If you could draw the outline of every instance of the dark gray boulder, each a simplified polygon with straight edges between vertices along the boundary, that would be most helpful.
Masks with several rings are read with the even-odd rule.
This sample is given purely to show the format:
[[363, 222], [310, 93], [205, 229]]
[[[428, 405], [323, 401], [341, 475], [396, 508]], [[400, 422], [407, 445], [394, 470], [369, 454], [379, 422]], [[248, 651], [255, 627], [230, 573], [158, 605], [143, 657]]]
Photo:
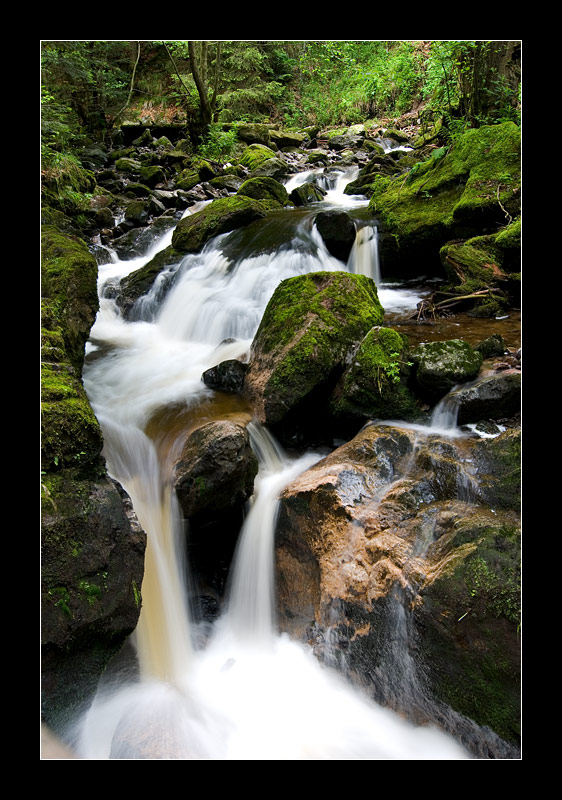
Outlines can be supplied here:
[[258, 470], [258, 461], [251, 448], [248, 431], [244, 425], [230, 421], [215, 421], [206, 424], [192, 432], [187, 439], [180, 458], [176, 465], [174, 485], [181, 508], [185, 517], [189, 518], [205, 513], [217, 513], [242, 505], [253, 493], [254, 480]]
[[354, 223], [345, 211], [331, 210], [321, 212], [316, 216], [315, 221], [316, 226], [329, 252], [336, 258], [346, 263], [356, 238], [356, 231]]

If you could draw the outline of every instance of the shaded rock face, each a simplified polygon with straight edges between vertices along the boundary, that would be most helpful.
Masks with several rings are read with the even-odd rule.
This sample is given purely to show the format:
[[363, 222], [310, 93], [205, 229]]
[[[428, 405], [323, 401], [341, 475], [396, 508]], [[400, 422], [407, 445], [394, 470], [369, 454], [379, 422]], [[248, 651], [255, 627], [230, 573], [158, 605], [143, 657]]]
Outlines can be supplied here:
[[124, 509], [124, 501], [115, 484], [107, 476], [101, 453], [104, 441], [81, 381], [85, 344], [98, 307], [96, 263], [84, 243], [45, 226], [43, 232], [42, 293], [42, 363], [41, 386], [42, 416], [41, 543], [42, 705], [44, 719], [56, 730], [86, 707], [107, 664], [135, 627], [140, 609], [140, 591], [144, 568], [145, 534], [132, 528]]
[[300, 432], [306, 428], [302, 423], [303, 413], [314, 425], [322, 414], [317, 399], [329, 397], [351, 353], [371, 328], [382, 321], [383, 313], [373, 280], [360, 275], [321, 272], [284, 280], [276, 290], [267, 307], [252, 345], [250, 359], [244, 383], [244, 393], [249, 399], [260, 422], [273, 426], [277, 434], [284, 438], [290, 436], [291, 419], [298, 415]]
[[100, 476], [96, 481], [79, 480], [64, 471], [49, 481], [45, 489], [42, 517], [42, 682], [44, 719], [56, 730], [86, 708], [97, 687], [97, 683], [107, 664], [136, 626], [140, 609], [140, 592], [143, 578], [146, 537], [143, 530], [131, 528], [120, 492], [113, 482]]
[[338, 211], [325, 211], [318, 214], [315, 219], [316, 226], [325, 243], [328, 250], [333, 256], [346, 264], [348, 259], [356, 237], [356, 230], [353, 222], [346, 212]]
[[254, 492], [254, 482], [258, 469], [258, 460], [252, 449], [246, 424], [224, 420], [207, 423], [193, 431], [188, 437], [175, 467], [174, 486], [181, 510], [189, 524], [189, 558], [194, 581], [194, 593], [197, 599], [193, 607], [194, 618], [210, 620], [217, 615], [226, 588], [230, 567], [245, 513], [245, 504]]
[[[417, 722], [431, 719], [462, 738], [469, 747], [489, 747], [488, 757], [513, 757], [518, 740], [520, 683], [519, 614], [519, 529], [517, 492], [505, 490], [519, 473], [515, 431], [492, 440], [445, 439], [395, 427], [371, 425], [287, 486], [281, 497], [276, 550], [279, 625], [282, 629], [313, 644], [323, 658], [337, 661], [379, 701], [399, 709], [397, 698], [407, 696]], [[506, 500], [501, 507], [490, 503], [505, 491]]]
[[479, 420], [499, 420], [512, 417], [519, 413], [521, 408], [521, 397], [522, 377], [520, 372], [515, 370], [507, 370], [492, 375], [486, 376], [471, 385], [462, 387], [450, 393], [450, 400], [458, 404], [458, 411], [457, 420], [459, 425], [469, 424]]

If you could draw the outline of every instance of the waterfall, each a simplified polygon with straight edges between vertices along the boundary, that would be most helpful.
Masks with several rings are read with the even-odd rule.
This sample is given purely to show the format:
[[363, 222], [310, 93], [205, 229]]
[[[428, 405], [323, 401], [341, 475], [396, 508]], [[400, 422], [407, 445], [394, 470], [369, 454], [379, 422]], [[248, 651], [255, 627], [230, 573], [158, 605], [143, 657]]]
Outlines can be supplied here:
[[348, 268], [350, 272], [365, 275], [373, 279], [378, 288], [381, 283], [379, 256], [378, 229], [376, 226], [364, 226], [357, 231], [356, 238], [348, 260]]
[[250, 423], [251, 443], [260, 463], [255, 489], [240, 536], [228, 588], [226, 608], [202, 646], [197, 644], [189, 611], [189, 569], [184, 548], [185, 535], [171, 483], [172, 464], [181, 442], [172, 436], [166, 445], [147, 433], [157, 412], [175, 406], [188, 416], [213, 395], [200, 379], [203, 371], [226, 357], [241, 357], [250, 344], [267, 303], [278, 283], [285, 278], [312, 271], [344, 268], [311, 240], [305, 249], [301, 242], [270, 252], [246, 252], [233, 260], [224, 249], [236, 233], [216, 238], [202, 253], [186, 257], [174, 267], [174, 281], [163, 299], [149, 298], [150, 313], [134, 322], [125, 322], [111, 299], [104, 296], [104, 281], [126, 274], [142, 264], [113, 263], [100, 276], [100, 310], [92, 332], [84, 373], [84, 384], [103, 431], [108, 472], [127, 490], [148, 540], [140, 620], [134, 636], [139, 676], [103, 680], [91, 708], [69, 737], [81, 759], [429, 759], [462, 759], [468, 756], [451, 738], [430, 727], [419, 729], [362, 696], [333, 671], [320, 665], [310, 649], [276, 633], [274, 607], [274, 539], [279, 495], [285, 485], [320, 457], [312, 452], [297, 458], [284, 454], [264, 428]]
[[445, 434], [457, 431], [457, 422], [459, 407], [459, 403], [453, 392], [450, 392], [438, 402], [433, 410], [430, 423], [431, 429], [435, 431], [443, 431]]
[[260, 468], [252, 501], [252, 509], [243, 526], [234, 562], [234, 570], [229, 591], [228, 608], [224, 623], [238, 638], [263, 646], [272, 644], [275, 628], [274, 597], [274, 537], [278, 506], [278, 498], [281, 491], [291, 480], [318, 460], [321, 456], [309, 453], [295, 460], [290, 460], [265, 428], [252, 422], [249, 426], [251, 444], [259, 459]]

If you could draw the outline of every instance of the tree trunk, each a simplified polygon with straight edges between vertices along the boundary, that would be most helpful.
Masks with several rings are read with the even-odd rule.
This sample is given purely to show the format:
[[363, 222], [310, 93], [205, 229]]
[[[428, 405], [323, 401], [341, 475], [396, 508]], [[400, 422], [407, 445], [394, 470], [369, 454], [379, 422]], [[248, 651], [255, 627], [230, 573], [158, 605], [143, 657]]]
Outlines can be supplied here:
[[461, 43], [459, 61], [459, 78], [461, 97], [461, 112], [473, 125], [496, 119], [517, 103], [517, 89], [520, 72], [521, 43], [517, 41], [478, 41], [467, 43]]

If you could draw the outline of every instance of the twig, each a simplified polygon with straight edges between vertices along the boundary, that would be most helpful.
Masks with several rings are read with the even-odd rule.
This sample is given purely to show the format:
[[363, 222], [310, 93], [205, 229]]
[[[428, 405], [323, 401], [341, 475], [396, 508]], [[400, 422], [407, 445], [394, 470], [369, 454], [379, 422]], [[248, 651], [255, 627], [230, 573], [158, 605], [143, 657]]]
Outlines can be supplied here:
[[502, 204], [500, 200], [500, 185], [498, 185], [497, 190], [497, 200], [500, 207], [506, 216], [508, 220], [509, 225], [512, 221], [512, 217], [507, 211]]

